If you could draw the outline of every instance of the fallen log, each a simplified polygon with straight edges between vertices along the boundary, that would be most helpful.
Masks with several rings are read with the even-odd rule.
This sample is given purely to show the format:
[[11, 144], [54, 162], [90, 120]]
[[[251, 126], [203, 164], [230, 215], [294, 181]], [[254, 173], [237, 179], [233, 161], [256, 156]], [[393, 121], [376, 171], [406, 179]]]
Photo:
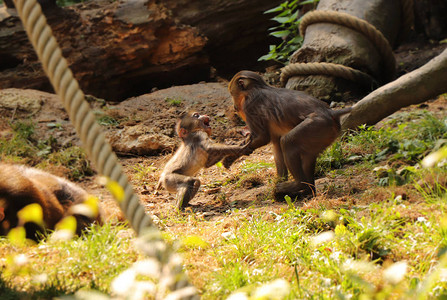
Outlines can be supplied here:
[[[238, 66], [243, 65], [247, 68], [258, 65], [257, 58], [268, 49], [267, 29], [272, 25], [264, 11], [278, 4], [281, 0], [262, 0], [254, 2], [250, 0], [211, 0], [205, 5], [200, 0], [184, 1], [169, 0], [165, 1], [145, 0], [121, 1], [109, 0], [85, 1], [70, 7], [61, 8], [52, 6], [44, 11], [50, 25], [75, 76], [85, 93], [109, 100], [122, 100], [132, 96], [148, 93], [154, 88], [161, 88], [209, 80], [212, 67], [224, 67], [230, 74], [239, 71]], [[28, 88], [51, 92], [52, 89], [29, 42], [14, 9], [0, 6], [0, 88]]]

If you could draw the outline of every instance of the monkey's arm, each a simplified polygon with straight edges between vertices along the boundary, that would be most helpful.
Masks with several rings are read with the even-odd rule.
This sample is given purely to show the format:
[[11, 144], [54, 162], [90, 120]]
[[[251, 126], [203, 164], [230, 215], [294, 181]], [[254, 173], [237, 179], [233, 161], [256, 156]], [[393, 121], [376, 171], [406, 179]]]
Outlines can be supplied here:
[[[224, 158], [222, 162], [225, 168], [229, 168], [240, 156], [245, 155], [250, 155], [254, 150], [263, 146], [270, 142], [270, 135], [268, 131], [263, 131], [254, 127], [258, 130], [250, 130], [250, 134], [246, 140], [246, 144], [244, 147], [245, 149], [235, 155], [230, 155]], [[261, 132], [260, 134], [257, 132]]]
[[206, 163], [205, 166], [207, 168], [215, 164], [221, 160], [225, 157], [231, 156], [235, 156], [238, 157], [243, 155], [247, 152], [248, 143], [244, 145], [226, 145], [212, 144], [205, 148], [208, 154], [208, 158]]

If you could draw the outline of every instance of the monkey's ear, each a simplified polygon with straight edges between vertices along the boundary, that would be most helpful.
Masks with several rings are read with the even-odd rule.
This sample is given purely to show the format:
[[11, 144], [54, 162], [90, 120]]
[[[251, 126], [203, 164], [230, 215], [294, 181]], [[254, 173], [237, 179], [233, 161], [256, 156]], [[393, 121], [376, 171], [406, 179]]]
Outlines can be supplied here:
[[249, 79], [247, 78], [239, 78], [237, 82], [238, 86], [241, 90], [247, 90], [249, 82]]
[[187, 137], [188, 135], [188, 130], [187, 130], [184, 128], [180, 127], [178, 131], [178, 133], [179, 137], [183, 139]]

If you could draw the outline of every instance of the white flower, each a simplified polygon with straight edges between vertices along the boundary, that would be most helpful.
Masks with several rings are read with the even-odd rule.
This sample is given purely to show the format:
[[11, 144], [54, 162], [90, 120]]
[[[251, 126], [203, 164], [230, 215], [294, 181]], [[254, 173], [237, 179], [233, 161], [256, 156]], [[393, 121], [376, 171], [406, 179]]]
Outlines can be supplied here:
[[134, 263], [132, 267], [138, 275], [139, 274], [149, 276], [153, 278], [159, 278], [160, 274], [160, 268], [161, 268], [160, 264], [157, 260], [153, 259], [146, 259], [144, 260], [138, 261]]
[[402, 281], [407, 272], [408, 266], [407, 267], [407, 262], [403, 261], [401, 261], [393, 264], [383, 271], [383, 278], [390, 283], [394, 285], [398, 284], [401, 280]]
[[135, 282], [136, 274], [135, 270], [131, 269], [127, 269], [115, 278], [112, 283], [111, 287], [114, 293], [115, 293], [120, 296], [126, 296], [130, 292], [133, 287]]
[[234, 233], [232, 232], [225, 232], [221, 234], [222, 237], [228, 240], [233, 239], [237, 238], [236, 237]]
[[253, 297], [255, 299], [282, 299], [286, 297], [290, 292], [290, 285], [286, 280], [282, 279], [277, 279], [273, 281], [260, 286], [255, 291]]
[[42, 274], [34, 275], [33, 277], [33, 281], [37, 283], [43, 284], [47, 282], [48, 280], [48, 275], [45, 273], [40, 273]]
[[236, 292], [232, 294], [226, 299], [229, 300], [248, 300], [248, 297], [246, 293], [240, 292]]
[[313, 237], [311, 243], [315, 246], [317, 246], [321, 244], [329, 242], [334, 239], [335, 235], [333, 231], [325, 231]]
[[56, 241], [66, 241], [71, 240], [74, 236], [74, 232], [70, 230], [66, 229], [61, 229], [54, 231], [54, 232], [51, 236], [51, 240]]
[[358, 274], [367, 273], [374, 271], [375, 267], [371, 262], [361, 261], [351, 259], [347, 259], [344, 263], [342, 267], [343, 271], [353, 272]]
[[28, 263], [29, 259], [27, 258], [29, 257], [24, 254], [19, 254], [14, 257], [14, 263], [18, 266], [23, 266]]

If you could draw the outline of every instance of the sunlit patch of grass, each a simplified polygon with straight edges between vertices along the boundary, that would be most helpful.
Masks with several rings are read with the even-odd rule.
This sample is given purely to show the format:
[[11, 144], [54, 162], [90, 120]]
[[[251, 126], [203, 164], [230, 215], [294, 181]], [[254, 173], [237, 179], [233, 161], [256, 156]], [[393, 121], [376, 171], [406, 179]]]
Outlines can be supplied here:
[[257, 172], [260, 170], [264, 169], [275, 168], [275, 164], [272, 162], [266, 162], [262, 161], [258, 162], [248, 162], [250, 161], [246, 162], [241, 166], [240, 171], [244, 173], [250, 173]]
[[132, 177], [140, 184], [147, 184], [149, 181], [154, 179], [153, 175], [156, 169], [153, 165], [153, 164], [148, 165], [143, 163], [135, 164], [132, 168], [132, 173], [133, 171]]
[[83, 149], [77, 146], [72, 146], [62, 147], [58, 145], [56, 140], [53, 136], [45, 140], [41, 140], [35, 133], [35, 124], [31, 121], [26, 121], [22, 122], [15, 122], [11, 124], [12, 134], [6, 138], [0, 138], [0, 157], [3, 161], [21, 163], [39, 167], [44, 169], [49, 166], [63, 166], [67, 171], [64, 175], [71, 180], [78, 180], [86, 176], [90, 176], [94, 174], [92, 167]]
[[184, 99], [178, 98], [167, 97], [166, 99], [165, 97], [165, 100], [169, 105], [174, 106], [180, 106], [182, 104], [183, 100]]
[[65, 176], [71, 180], [79, 180], [87, 176], [91, 176], [95, 174], [92, 166], [86, 155], [85, 151], [81, 148], [77, 146], [72, 146], [49, 154], [47, 159], [41, 164], [45, 165], [45, 162], [54, 165], [59, 166], [63, 166], [68, 169], [68, 171]]
[[0, 279], [0, 292], [1, 296], [8, 295], [13, 298], [19, 298], [24, 296], [36, 298], [44, 298], [70, 294], [82, 288], [93, 289], [103, 292], [110, 293], [110, 284], [114, 277], [129, 266], [133, 262], [141, 257], [133, 248], [130, 239], [120, 237], [120, 231], [125, 230], [125, 226], [117, 226], [105, 225], [101, 226], [94, 226], [83, 236], [67, 241], [57, 241], [49, 240], [40, 242], [38, 245], [29, 247], [19, 247], [13, 246], [5, 239], [0, 240], [0, 248], [3, 260], [0, 261], [2, 271]]
[[[272, 214], [273, 220], [255, 215], [241, 223], [208, 251], [208, 255], [215, 257], [218, 267], [207, 275], [204, 298], [223, 298], [233, 291], [247, 293], [276, 278], [286, 278], [290, 283], [289, 297], [309, 299], [316, 296], [331, 299], [338, 296], [358, 298], [362, 295], [397, 294], [405, 298], [417, 285], [432, 269], [438, 243], [446, 237], [445, 231], [430, 220], [420, 219], [415, 221], [404, 219], [399, 215], [399, 207], [395, 207], [393, 200], [384, 204], [372, 206], [357, 217], [357, 209], [336, 211], [333, 218], [329, 220], [324, 209], [318, 210], [292, 209], [280, 214]], [[394, 282], [383, 274], [392, 265], [390, 261], [395, 259], [405, 260], [408, 269]], [[298, 278], [295, 273], [296, 267]], [[321, 286], [325, 287], [323, 292]]]
[[0, 138], [0, 154], [3, 159], [7, 159], [12, 161], [16, 161], [20, 159], [20, 158], [31, 162], [35, 161], [39, 150], [33, 143], [31, 139], [33, 134], [34, 134], [35, 128], [34, 124], [30, 121], [24, 122], [19, 122], [11, 124], [12, 134], [9, 138]]

